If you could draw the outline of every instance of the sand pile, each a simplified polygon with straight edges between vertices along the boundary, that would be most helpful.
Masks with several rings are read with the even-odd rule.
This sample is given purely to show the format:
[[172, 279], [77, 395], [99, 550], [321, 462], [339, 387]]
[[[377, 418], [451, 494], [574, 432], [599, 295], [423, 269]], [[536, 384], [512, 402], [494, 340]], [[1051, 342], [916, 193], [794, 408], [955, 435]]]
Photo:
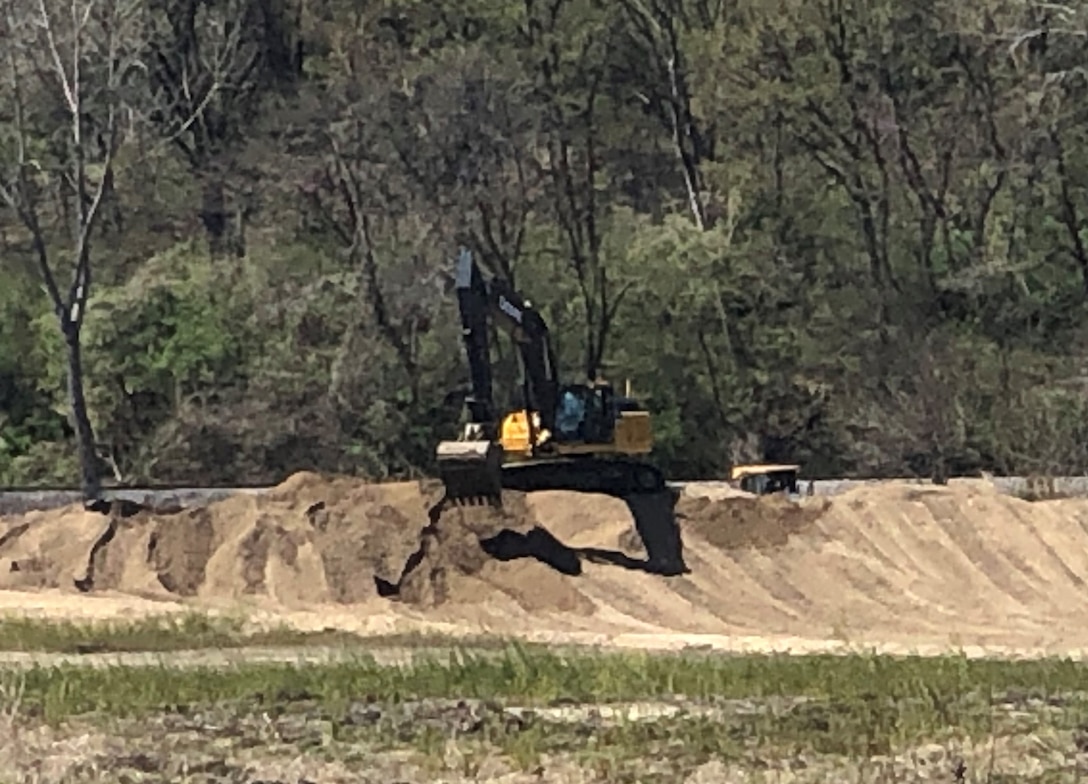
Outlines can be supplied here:
[[[1079, 500], [1030, 503], [1001, 494], [986, 482], [955, 482], [946, 487], [893, 484], [863, 487], [830, 499], [808, 498], [797, 504], [762, 498], [754, 504], [764, 510], [777, 505], [780, 511], [770, 527], [765, 524], [744, 535], [748, 523], [741, 521], [725, 536], [712, 519], [754, 502], [738, 499], [727, 502], [728, 512], [709, 506], [689, 508], [682, 521], [694, 576], [681, 591], [740, 633], [772, 633], [855, 640], [968, 642], [981, 645], [1088, 646], [1088, 631], [1082, 621], [1088, 614], [1088, 592], [1083, 581], [1088, 572], [1088, 502]], [[717, 546], [697, 547], [696, 538]]]
[[613, 498], [558, 492], [507, 495], [504, 509], [454, 508], [431, 514], [440, 496], [436, 484], [399, 483], [377, 486], [301, 473], [265, 495], [234, 497], [199, 510], [113, 521], [75, 509], [30, 514], [0, 523], [0, 589], [58, 588], [208, 601], [252, 599], [283, 608], [348, 606], [491, 628], [509, 634], [530, 630], [765, 635], [828, 639], [1088, 648], [1088, 500], [1030, 503], [1002, 495], [986, 482], [954, 482], [945, 487], [877, 483], [831, 498], [681, 497], [675, 509], [689, 574], [666, 578], [647, 570], [646, 551], [633, 529], [661, 522], [662, 500], [632, 505]]
[[503, 509], [472, 507], [447, 508], [432, 516], [433, 521], [422, 533], [420, 547], [406, 563], [399, 589], [399, 599], [413, 605], [429, 608], [452, 603], [460, 606], [480, 605], [494, 601], [497, 595], [510, 597], [525, 611], [590, 613], [594, 608], [578, 591], [576, 585], [563, 577], [581, 574], [581, 563], [575, 554], [548, 531], [535, 524], [523, 494], [511, 493], [505, 497]]
[[695, 536], [719, 549], [728, 550], [752, 547], [763, 548], [784, 546], [793, 535], [805, 531], [831, 508], [832, 501], [826, 497], [801, 504], [780, 496], [765, 496], [739, 495], [716, 500], [706, 497], [682, 498], [677, 506], [677, 516], [682, 522], [686, 534]]
[[369, 485], [350, 478], [325, 479], [315, 474], [300, 473], [263, 495], [239, 495], [199, 508], [166, 515], [145, 513], [114, 520], [73, 507], [10, 518], [0, 524], [0, 590], [55, 588], [94, 592], [112, 591], [148, 598], [190, 598], [212, 601], [254, 599], [269, 605], [296, 608], [327, 604], [355, 604], [392, 599], [423, 609], [449, 604], [478, 605], [505, 595], [524, 610], [585, 613], [594, 609], [562, 575], [580, 573], [580, 559], [535, 522], [522, 494], [510, 493], [503, 508], [446, 508], [438, 519], [433, 510], [441, 497], [440, 485], [414, 482]]
[[200, 508], [169, 515], [140, 514], [124, 519], [111, 519], [85, 512], [79, 507], [30, 514], [17, 521], [9, 521], [0, 548], [0, 588], [55, 587], [116, 591], [144, 596], [226, 599], [261, 597], [286, 606], [364, 601], [376, 597], [376, 580], [397, 581], [406, 560], [418, 545], [420, 529], [426, 524], [427, 490], [414, 483], [369, 486], [349, 479], [325, 480], [313, 474], [299, 474], [262, 496], [240, 495]]
[[85, 586], [90, 575], [91, 554], [110, 529], [109, 521], [98, 514], [86, 512], [80, 506], [47, 512], [31, 512], [18, 518], [0, 521], [0, 590], [32, 589], [53, 587], [59, 584]]

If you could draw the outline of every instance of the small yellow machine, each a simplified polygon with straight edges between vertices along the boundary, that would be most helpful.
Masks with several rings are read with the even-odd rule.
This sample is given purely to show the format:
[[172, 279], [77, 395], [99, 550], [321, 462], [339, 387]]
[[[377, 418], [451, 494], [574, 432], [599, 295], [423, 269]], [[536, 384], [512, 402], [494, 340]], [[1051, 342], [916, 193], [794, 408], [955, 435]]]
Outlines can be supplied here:
[[798, 473], [801, 466], [789, 464], [747, 464], [734, 466], [731, 470], [730, 479], [732, 484], [742, 490], [758, 495], [763, 495], [781, 492], [793, 494], [798, 494]]

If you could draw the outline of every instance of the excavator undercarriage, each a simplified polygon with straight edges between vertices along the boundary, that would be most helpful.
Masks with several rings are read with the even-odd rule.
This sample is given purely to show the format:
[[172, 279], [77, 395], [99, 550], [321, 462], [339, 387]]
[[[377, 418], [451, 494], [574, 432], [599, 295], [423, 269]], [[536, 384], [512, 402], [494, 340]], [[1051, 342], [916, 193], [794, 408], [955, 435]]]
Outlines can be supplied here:
[[526, 492], [557, 490], [603, 494], [624, 498], [642, 494], [658, 494], [668, 489], [664, 476], [655, 466], [628, 457], [576, 456], [542, 457], [528, 460], [504, 462], [502, 448], [495, 443], [484, 441], [449, 441], [440, 444], [438, 458], [439, 473], [445, 486], [447, 499], [454, 504], [463, 505], [489, 504], [501, 506], [503, 490]]

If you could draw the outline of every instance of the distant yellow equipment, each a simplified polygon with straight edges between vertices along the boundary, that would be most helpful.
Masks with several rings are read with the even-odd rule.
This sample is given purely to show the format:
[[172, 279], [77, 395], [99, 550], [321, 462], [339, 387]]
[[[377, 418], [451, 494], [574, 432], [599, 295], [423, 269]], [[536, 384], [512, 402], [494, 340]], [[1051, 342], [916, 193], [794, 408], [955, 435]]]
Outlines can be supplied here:
[[758, 495], [763, 495], [781, 492], [792, 494], [798, 494], [798, 479], [799, 465], [785, 464], [746, 464], [734, 466], [730, 473], [730, 480], [732, 484], [742, 490]]

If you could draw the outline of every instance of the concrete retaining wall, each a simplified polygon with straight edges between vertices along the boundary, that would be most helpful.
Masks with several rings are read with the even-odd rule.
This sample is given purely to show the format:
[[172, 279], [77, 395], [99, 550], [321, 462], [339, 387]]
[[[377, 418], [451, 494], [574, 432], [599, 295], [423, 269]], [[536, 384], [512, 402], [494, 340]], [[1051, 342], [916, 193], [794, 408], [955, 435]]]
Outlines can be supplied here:
[[[1088, 477], [1055, 477], [1044, 480], [1032, 477], [994, 477], [990, 480], [1003, 493], [1021, 496], [1033, 489], [1036, 493], [1080, 497], [1088, 497]], [[896, 482], [902, 482], [918, 484], [931, 484], [928, 479], [903, 478], [899, 479], [842, 479], [800, 480], [798, 484], [801, 495], [808, 495], [810, 485], [813, 495], [825, 496], [836, 495], [860, 486]], [[710, 489], [729, 486], [727, 482], [698, 481], [700, 482], [672, 482], [675, 487], [698, 489]]]
[[[260, 494], [271, 487], [247, 487], [243, 488], [131, 488], [110, 490], [107, 496], [157, 507], [180, 506], [190, 508], [202, 506], [238, 493]], [[61, 507], [81, 501], [79, 491], [50, 489], [35, 490], [0, 491], [0, 514], [6, 515]], [[999, 490], [1007, 494], [1023, 495], [1035, 486], [1036, 491], [1068, 496], [1088, 497], [1088, 477], [1059, 477], [1047, 479], [1045, 488], [1040, 485], [1042, 480], [1025, 477], [994, 477], [992, 480]], [[899, 480], [873, 480], [851, 479], [803, 480], [799, 483], [801, 495], [807, 495], [811, 484], [813, 495], [832, 496], [862, 485], [902, 481], [928, 485], [928, 480], [906, 478]], [[688, 489], [695, 494], [729, 486], [725, 481], [671, 482], [675, 487]]]
[[[190, 508], [199, 507], [239, 493], [260, 493], [272, 488], [176, 488], [166, 489], [126, 488], [109, 490], [103, 494], [110, 499], [126, 500], [158, 508], [176, 506]], [[81, 493], [73, 490], [0, 491], [0, 515], [19, 514], [30, 511], [57, 508], [81, 502]]]

